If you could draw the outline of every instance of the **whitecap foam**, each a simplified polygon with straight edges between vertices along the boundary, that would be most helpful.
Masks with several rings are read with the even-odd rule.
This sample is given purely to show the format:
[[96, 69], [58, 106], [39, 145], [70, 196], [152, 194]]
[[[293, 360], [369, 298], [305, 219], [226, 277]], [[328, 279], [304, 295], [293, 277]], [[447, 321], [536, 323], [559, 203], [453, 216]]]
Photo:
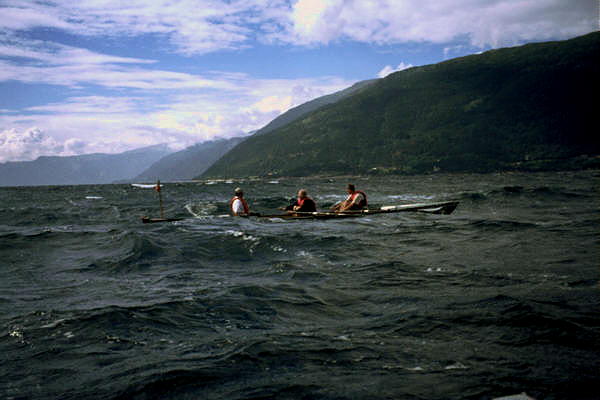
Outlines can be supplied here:
[[17, 329], [15, 329], [9, 332], [9, 336], [18, 338], [22, 339], [24, 336], [23, 332]]
[[459, 363], [454, 364], [447, 366], [444, 368], [445, 370], [462, 369], [467, 369], [468, 367], [459, 362]]
[[413, 201], [431, 200], [435, 198], [434, 197], [433, 195], [423, 195], [407, 194], [404, 194], [400, 195], [389, 195], [385, 197], [392, 200]]
[[200, 203], [196, 204], [192, 203], [188, 203], [183, 206], [190, 214], [197, 218], [205, 217], [210, 216], [215, 212], [217, 208], [215, 204], [209, 203]]
[[42, 325], [42, 328], [54, 328], [66, 320], [66, 319], [62, 318], [64, 319], [59, 319], [53, 322], [49, 323], [45, 325]]

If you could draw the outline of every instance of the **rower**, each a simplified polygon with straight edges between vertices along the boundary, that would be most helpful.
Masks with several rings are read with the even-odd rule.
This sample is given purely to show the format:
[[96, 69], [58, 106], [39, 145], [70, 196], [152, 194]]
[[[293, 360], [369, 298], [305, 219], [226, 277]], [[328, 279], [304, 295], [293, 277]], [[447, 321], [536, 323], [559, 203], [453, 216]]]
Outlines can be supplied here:
[[313, 199], [309, 198], [306, 189], [300, 189], [298, 192], [296, 201], [290, 205], [285, 208], [286, 211], [303, 212], [316, 212], [317, 208], [316, 204]]
[[348, 184], [347, 189], [348, 197], [343, 201], [337, 204], [332, 207], [332, 211], [339, 212], [362, 210], [367, 208], [368, 204], [366, 195], [363, 191], [357, 190], [353, 184]]
[[250, 214], [249, 210], [249, 206], [244, 198], [244, 194], [241, 188], [237, 187], [234, 192], [234, 197], [229, 201], [230, 207], [230, 211], [233, 216], [248, 215]]

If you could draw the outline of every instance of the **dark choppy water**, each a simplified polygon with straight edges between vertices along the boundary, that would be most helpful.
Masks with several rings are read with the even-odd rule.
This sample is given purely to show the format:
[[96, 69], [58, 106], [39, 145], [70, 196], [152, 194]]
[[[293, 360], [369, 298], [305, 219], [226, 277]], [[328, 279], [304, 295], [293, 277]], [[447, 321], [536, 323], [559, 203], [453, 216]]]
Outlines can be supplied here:
[[233, 186], [242, 185], [256, 211], [271, 211], [304, 186], [322, 206], [340, 199], [347, 179], [304, 179], [206, 184], [167, 184], [164, 193], [168, 216], [191, 217], [178, 223], [142, 225], [140, 215], [157, 216], [156, 192], [124, 185], [0, 188], [0, 399], [485, 399], [524, 392], [538, 399], [600, 399], [599, 240], [599, 171], [573, 173], [421, 176], [413, 177], [356, 178], [355, 182], [369, 193], [371, 203], [382, 204], [460, 199], [459, 209], [450, 216], [415, 214], [380, 215], [361, 219], [330, 221], [260, 221], [222, 217]]

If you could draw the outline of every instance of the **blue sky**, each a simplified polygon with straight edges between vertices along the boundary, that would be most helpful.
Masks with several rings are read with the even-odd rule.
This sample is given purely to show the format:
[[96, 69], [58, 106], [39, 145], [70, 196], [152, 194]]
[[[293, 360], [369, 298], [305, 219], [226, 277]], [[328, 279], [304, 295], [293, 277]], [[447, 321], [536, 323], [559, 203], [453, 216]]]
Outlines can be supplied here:
[[0, 162], [34, 159], [41, 155], [69, 155], [96, 152], [117, 152], [164, 142], [177, 149], [212, 138], [239, 136], [259, 128], [289, 108], [346, 87], [360, 80], [382, 77], [394, 71], [500, 47], [540, 41], [566, 39], [599, 29], [597, 0], [128, 0], [83, 0], [77, 3], [70, 0], [0, 0]]

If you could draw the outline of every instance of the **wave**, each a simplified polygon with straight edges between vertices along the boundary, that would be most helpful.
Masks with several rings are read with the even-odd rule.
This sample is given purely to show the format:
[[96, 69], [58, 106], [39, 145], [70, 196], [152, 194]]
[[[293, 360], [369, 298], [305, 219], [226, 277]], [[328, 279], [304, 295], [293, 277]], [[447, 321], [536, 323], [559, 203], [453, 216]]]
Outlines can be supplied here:
[[533, 229], [537, 227], [537, 225], [533, 223], [522, 222], [511, 220], [491, 220], [478, 220], [470, 222], [468, 225], [478, 230], [491, 231], [511, 231], [520, 230]]
[[[593, 342], [597, 334], [596, 330], [589, 326], [589, 316], [579, 314], [562, 302], [546, 303], [521, 299], [503, 295], [499, 295], [474, 302], [460, 304], [461, 315], [451, 319], [447, 322], [473, 325], [486, 328], [496, 327], [496, 333], [499, 337], [498, 343], [514, 346], [521, 346], [538, 345], [542, 343], [552, 343], [556, 346], [565, 346], [569, 348], [589, 349], [589, 343]], [[481, 315], [472, 311], [479, 309], [487, 309], [487, 314]]]
[[587, 198], [593, 195], [593, 193], [578, 192], [560, 187], [549, 187], [545, 186], [537, 187], [513, 186], [505, 186], [498, 188], [485, 191], [464, 192], [460, 192], [455, 196], [449, 196], [461, 200], [475, 202], [496, 201], [500, 200], [504, 201], [508, 199], [536, 199], [553, 200], [583, 198]]
[[579, 193], [560, 187], [550, 187], [546, 186], [536, 187], [510, 186], [506, 186], [502, 188], [490, 191], [488, 195], [497, 196], [512, 196], [516, 195], [534, 197], [538, 198], [542, 197], [549, 198], [568, 198], [589, 197], [589, 194]]
[[481, 201], [486, 200], [487, 196], [484, 194], [480, 192], [463, 192], [458, 195], [458, 199], [460, 200]]

